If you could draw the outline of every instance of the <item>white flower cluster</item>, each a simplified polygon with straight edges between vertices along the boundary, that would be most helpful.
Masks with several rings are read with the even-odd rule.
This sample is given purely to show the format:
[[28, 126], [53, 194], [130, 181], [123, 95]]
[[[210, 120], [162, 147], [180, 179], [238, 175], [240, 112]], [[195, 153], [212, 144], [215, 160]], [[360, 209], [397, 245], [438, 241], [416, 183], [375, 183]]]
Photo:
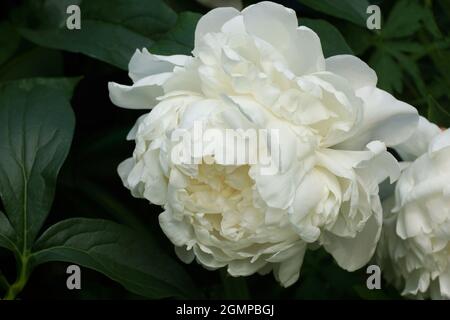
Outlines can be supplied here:
[[[400, 176], [400, 165], [385, 147], [396, 147], [405, 158], [417, 151], [406, 146], [421, 122], [416, 109], [376, 87], [377, 76], [369, 66], [355, 56], [339, 55], [325, 59], [319, 37], [311, 29], [298, 25], [295, 12], [278, 4], [262, 2], [239, 11], [232, 8], [215, 8], [199, 20], [195, 33], [195, 47], [191, 56], [160, 56], [149, 53], [146, 49], [136, 51], [129, 64], [129, 73], [134, 85], [109, 84], [110, 99], [120, 107], [136, 109], [154, 109], [138, 119], [128, 138], [137, 142], [134, 154], [117, 168], [124, 184], [134, 195], [165, 207], [159, 218], [161, 228], [174, 245], [177, 255], [186, 263], [195, 259], [207, 269], [226, 267], [232, 276], [272, 272], [284, 287], [297, 281], [305, 252], [309, 244], [324, 247], [342, 268], [351, 271], [364, 266], [374, 254], [381, 232], [383, 217], [378, 185], [388, 177], [392, 183]], [[419, 291], [447, 270], [447, 277], [439, 278], [442, 291], [449, 292], [448, 245], [448, 201], [441, 198], [449, 189], [440, 193], [435, 178], [445, 185], [445, 157], [435, 143], [426, 156], [404, 172], [397, 186], [397, 203], [395, 211], [398, 228], [389, 236], [402, 238], [397, 247], [388, 249], [393, 263], [401, 263], [401, 276], [418, 269]], [[227, 130], [275, 130], [279, 135], [277, 148], [269, 143], [261, 146], [265, 151], [279, 153], [275, 160], [278, 170], [270, 175], [261, 173], [262, 164], [221, 157], [207, 144], [197, 156], [206, 161], [182, 162], [173, 160], [173, 150], [181, 145], [172, 138], [179, 128], [191, 134], [199, 123], [202, 128], [223, 132]], [[415, 169], [438, 163], [436, 169], [417, 174]], [[415, 260], [408, 257], [410, 251], [403, 239], [409, 239], [415, 250]], [[431, 194], [436, 192], [429, 202], [421, 203], [425, 194]], [[431, 184], [421, 185], [424, 174]], [[197, 143], [196, 139], [187, 139], [190, 145]], [[430, 265], [424, 265], [431, 251]]]
[[421, 117], [418, 129], [410, 139], [396, 148], [403, 159], [412, 161], [404, 164], [405, 168], [395, 187], [395, 193], [383, 201], [384, 211], [384, 224], [382, 234], [377, 253], [377, 258], [382, 267], [385, 276], [401, 290], [404, 295], [421, 298], [450, 299], [450, 130], [441, 133], [439, 128]]

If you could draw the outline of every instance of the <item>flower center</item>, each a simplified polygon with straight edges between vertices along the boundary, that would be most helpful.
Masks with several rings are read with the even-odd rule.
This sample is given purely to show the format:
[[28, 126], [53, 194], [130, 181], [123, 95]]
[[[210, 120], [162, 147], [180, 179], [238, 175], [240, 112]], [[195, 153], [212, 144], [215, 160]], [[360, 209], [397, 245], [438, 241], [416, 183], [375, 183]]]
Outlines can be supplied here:
[[247, 231], [252, 232], [264, 222], [264, 215], [262, 211], [254, 207], [253, 198], [253, 188], [254, 182], [248, 175], [249, 165], [237, 166], [226, 166], [214, 164], [200, 164], [198, 167], [198, 175], [190, 179], [189, 185], [186, 189], [189, 199], [188, 204], [188, 208], [193, 214], [194, 223], [200, 225], [210, 232], [227, 239], [236, 241], [243, 237]]

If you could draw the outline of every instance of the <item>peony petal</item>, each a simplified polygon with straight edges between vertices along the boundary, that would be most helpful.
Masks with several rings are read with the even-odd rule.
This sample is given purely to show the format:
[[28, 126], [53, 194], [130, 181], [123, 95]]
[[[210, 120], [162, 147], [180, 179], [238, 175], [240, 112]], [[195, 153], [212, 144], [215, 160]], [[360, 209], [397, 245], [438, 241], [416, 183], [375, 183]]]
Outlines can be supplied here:
[[245, 8], [242, 13], [244, 20], [247, 32], [269, 43], [277, 50], [284, 55], [289, 65], [289, 69], [297, 75], [302, 75], [324, 70], [325, 62], [319, 37], [315, 32], [304, 26], [298, 27], [298, 23], [295, 11], [278, 4], [271, 2], [261, 2]]
[[324, 146], [333, 146], [353, 136], [356, 129], [358, 129], [358, 125], [362, 118], [362, 109], [363, 101], [355, 95], [355, 91], [350, 87], [345, 79], [330, 72], [318, 72], [313, 75], [302, 77], [297, 83], [300, 87], [310, 86], [317, 87], [309, 92], [313, 92], [318, 89], [320, 93], [322, 101], [331, 99], [335, 101], [328, 103], [326, 107], [330, 113], [328, 117], [322, 121], [312, 125], [324, 138], [321, 144]]
[[307, 145], [305, 150], [301, 150], [303, 146], [299, 145], [293, 132], [288, 128], [279, 128], [279, 138], [276, 144], [272, 150], [272, 154], [269, 158], [270, 162], [270, 166], [265, 167], [259, 166], [252, 166], [249, 172], [249, 174], [256, 183], [256, 187], [261, 197], [267, 205], [273, 208], [287, 209], [292, 203], [294, 199], [297, 187], [303, 176], [314, 166], [315, 162], [313, 155], [313, 149], [311, 145]]
[[433, 153], [448, 147], [450, 146], [450, 129], [447, 129], [442, 133], [436, 136], [431, 142], [429, 148], [429, 153]]
[[439, 285], [441, 294], [444, 299], [450, 299], [450, 267], [448, 267], [439, 277]]
[[242, 15], [239, 15], [234, 17], [226, 22], [224, 24], [221, 29], [221, 32], [226, 33], [233, 33], [244, 34], [246, 30], [245, 27], [244, 20]]
[[381, 231], [382, 217], [381, 212], [374, 212], [366, 223], [364, 229], [353, 238], [342, 238], [325, 231], [322, 238], [324, 249], [332, 255], [340, 267], [348, 271], [354, 271], [362, 267], [369, 262], [375, 251], [376, 247]]
[[290, 67], [296, 75], [303, 75], [326, 70], [325, 69], [325, 61], [321, 44], [320, 39], [314, 31], [304, 26], [301, 26], [297, 28], [292, 44], [292, 48], [285, 54], [290, 63]]
[[370, 68], [367, 64], [356, 56], [348, 55], [338, 55], [327, 58], [325, 61], [326, 63], [326, 70], [334, 73], [344, 78], [349, 81], [349, 82], [355, 90], [367, 86], [375, 87], [377, 83], [377, 76], [374, 70]]
[[144, 120], [148, 115], [147, 113], [142, 115], [136, 120], [136, 121], [134, 125], [127, 135], [126, 140], [131, 141], [136, 139], [137, 134], [139, 127]]
[[175, 252], [178, 258], [182, 261], [187, 264], [189, 264], [195, 259], [195, 255], [193, 250], [188, 250], [186, 246], [175, 246]]
[[372, 87], [364, 87], [356, 91], [356, 95], [363, 99], [364, 103], [364, 109], [363, 118], [359, 128], [352, 137], [335, 147], [342, 149], [359, 150], [372, 140], [379, 140], [385, 143], [387, 147], [395, 146], [407, 140], [414, 132], [417, 126], [419, 119], [417, 110], [413, 107], [403, 102], [396, 99], [388, 93], [380, 89]]
[[412, 204], [407, 206], [399, 212], [398, 217], [396, 228], [397, 233], [400, 238], [405, 239], [419, 235], [432, 230], [429, 219], [428, 215], [424, 213], [418, 205]]
[[134, 159], [133, 158], [129, 158], [120, 163], [117, 169], [118, 174], [120, 177], [124, 186], [129, 189], [129, 185], [127, 181], [128, 179], [128, 177], [131, 171], [135, 165], [136, 164]]
[[306, 251], [306, 244], [301, 244], [303, 245], [298, 246], [298, 250], [296, 254], [293, 255], [289, 258], [283, 261], [277, 266], [276, 271], [276, 277], [283, 287], [289, 287], [297, 281], [299, 277], [301, 267], [303, 263], [304, 255]]
[[170, 73], [162, 73], [141, 79], [130, 86], [123, 85], [112, 82], [108, 82], [109, 95], [112, 102], [119, 107], [130, 109], [150, 109], [155, 106], [158, 102], [156, 98], [164, 94], [163, 88], [161, 87], [172, 74]]
[[164, 205], [167, 200], [167, 180], [160, 166], [159, 157], [159, 150], [148, 150], [144, 155], [144, 162], [145, 166], [144, 177], [144, 184], [145, 184], [143, 196], [148, 200], [153, 203], [159, 205]]
[[288, 46], [292, 34], [298, 26], [298, 23], [295, 11], [282, 5], [276, 3], [265, 1], [249, 6], [242, 11], [246, 28], [249, 33], [262, 39], [269, 43], [276, 48], [282, 50]]
[[135, 82], [146, 77], [157, 74], [168, 72], [172, 72], [175, 66], [183, 66], [192, 58], [184, 55], [160, 56], [161, 55], [154, 55], [149, 52], [146, 48], [143, 48], [142, 51], [136, 50], [129, 63], [128, 69], [130, 78]]
[[438, 126], [430, 122], [424, 117], [420, 116], [417, 129], [414, 133], [409, 139], [402, 143], [396, 146], [395, 149], [399, 154], [403, 161], [412, 161], [428, 151], [431, 140], [441, 132]]
[[239, 11], [233, 8], [228, 7], [226, 8], [220, 8], [214, 9], [210, 11], [206, 14], [201, 17], [197, 24], [195, 32], [195, 48], [198, 47], [201, 41], [206, 34], [214, 32], [219, 32], [224, 24], [229, 20], [241, 14]]
[[250, 262], [250, 260], [237, 260], [231, 261], [228, 265], [228, 266], [227, 270], [230, 275], [234, 277], [243, 276], [247, 276], [251, 275], [255, 273], [262, 268], [268, 263], [262, 259], [258, 259], [254, 262]]
[[169, 207], [166, 210], [159, 215], [159, 221], [161, 228], [166, 236], [167, 236], [174, 245], [180, 247], [180, 246], [189, 245], [193, 241], [194, 237], [193, 231], [191, 226], [183, 221], [180, 221], [174, 218]]
[[378, 141], [372, 141], [366, 147], [372, 152], [372, 156], [369, 160], [364, 160], [357, 164], [357, 168], [356, 171], [358, 175], [365, 183], [366, 189], [376, 192], [378, 192], [377, 186], [388, 177], [391, 184], [398, 179], [400, 175], [400, 167], [394, 156], [387, 151], [385, 145]]
[[295, 229], [303, 240], [310, 243], [316, 241], [320, 235], [320, 226], [313, 225], [310, 221], [305, 219], [309, 215], [320, 214], [324, 214], [324, 213], [316, 211], [317, 206], [330, 196], [334, 196], [336, 201], [334, 201], [336, 205], [339, 205], [341, 200], [341, 192], [339, 183], [335, 176], [323, 170], [313, 169], [307, 174], [305, 176], [297, 189], [294, 201], [292, 205], [292, 211], [289, 215], [289, 219]]
[[218, 261], [213, 255], [202, 250], [199, 245], [195, 245], [193, 248], [196, 258], [196, 260], [206, 268], [211, 270], [215, 270], [222, 267], [226, 266], [225, 262]]

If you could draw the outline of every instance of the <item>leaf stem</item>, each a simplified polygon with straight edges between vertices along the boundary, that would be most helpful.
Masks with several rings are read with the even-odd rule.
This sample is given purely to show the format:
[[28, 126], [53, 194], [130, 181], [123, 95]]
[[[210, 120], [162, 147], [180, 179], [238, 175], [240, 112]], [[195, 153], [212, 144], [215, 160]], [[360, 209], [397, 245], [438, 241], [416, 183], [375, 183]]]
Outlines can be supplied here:
[[29, 276], [29, 264], [28, 266], [29, 259], [29, 255], [21, 255], [20, 258], [18, 269], [18, 275], [16, 281], [12, 284], [10, 285], [4, 298], [4, 300], [14, 300], [18, 294], [22, 291], [26, 284], [28, 280]]

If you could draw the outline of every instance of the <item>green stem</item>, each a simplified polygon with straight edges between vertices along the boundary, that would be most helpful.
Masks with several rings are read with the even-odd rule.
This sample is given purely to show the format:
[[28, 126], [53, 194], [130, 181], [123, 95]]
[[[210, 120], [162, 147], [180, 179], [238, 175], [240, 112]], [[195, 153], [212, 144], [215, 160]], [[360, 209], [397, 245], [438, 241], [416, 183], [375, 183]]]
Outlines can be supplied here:
[[6, 300], [14, 300], [18, 294], [22, 291], [28, 281], [29, 273], [28, 267], [29, 267], [28, 263], [29, 257], [28, 255], [21, 255], [19, 264], [17, 280], [12, 284], [10, 285], [8, 290], [4, 298]]

